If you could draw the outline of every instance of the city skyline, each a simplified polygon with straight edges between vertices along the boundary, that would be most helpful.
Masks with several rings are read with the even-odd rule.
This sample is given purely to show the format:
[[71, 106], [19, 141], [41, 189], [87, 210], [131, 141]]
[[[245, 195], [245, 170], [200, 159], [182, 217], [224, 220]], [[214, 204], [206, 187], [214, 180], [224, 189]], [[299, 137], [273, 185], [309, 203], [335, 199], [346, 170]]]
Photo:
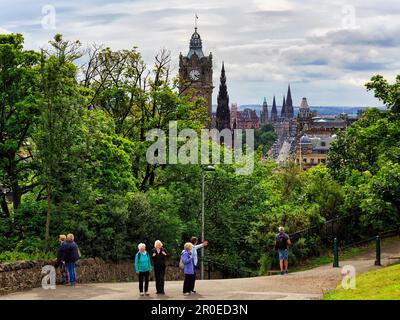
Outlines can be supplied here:
[[[191, 1], [166, 0], [161, 2], [137, 0], [121, 1], [88, 0], [84, 3], [63, 1], [54, 2], [42, 0], [32, 3], [24, 3], [20, 0], [9, 3], [1, 0], [0, 33], [19, 32], [24, 34], [27, 48], [37, 49], [45, 45], [57, 32], [72, 40], [78, 39], [85, 45], [95, 42], [116, 49], [128, 48], [137, 46], [147, 64], [151, 65], [157, 52], [164, 48], [171, 51], [171, 64], [174, 74], [178, 73], [179, 53], [187, 54], [190, 38], [194, 28], [194, 14], [198, 15], [198, 31], [202, 38], [204, 54], [213, 53], [213, 83], [215, 87], [213, 94], [213, 105], [216, 105], [220, 70], [223, 60], [225, 64], [228, 91], [231, 101], [241, 105], [256, 104], [260, 105], [266, 96], [269, 107], [275, 94], [278, 106], [290, 82], [295, 107], [299, 104], [302, 97], [307, 97], [310, 105], [327, 106], [381, 106], [380, 102], [367, 92], [363, 84], [373, 75], [379, 73], [392, 82], [400, 67], [397, 57], [400, 46], [400, 41], [396, 36], [400, 30], [400, 3], [390, 0], [384, 6], [378, 1], [337, 1], [328, 4], [313, 0], [299, 1], [275, 1], [249, 0], [244, 3], [236, 0], [215, 2], [207, 0], [201, 2]], [[43, 27], [42, 21], [52, 12], [53, 7], [55, 15], [54, 25]]]

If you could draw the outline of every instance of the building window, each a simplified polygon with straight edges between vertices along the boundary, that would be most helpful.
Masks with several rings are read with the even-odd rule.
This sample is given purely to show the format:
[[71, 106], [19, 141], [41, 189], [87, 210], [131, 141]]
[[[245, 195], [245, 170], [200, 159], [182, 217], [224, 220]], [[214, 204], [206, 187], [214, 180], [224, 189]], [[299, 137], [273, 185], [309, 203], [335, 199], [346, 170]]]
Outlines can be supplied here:
[[326, 146], [326, 142], [322, 141], [321, 144], [322, 147], [325, 147]]
[[311, 164], [314, 164], [314, 158], [311, 158]]

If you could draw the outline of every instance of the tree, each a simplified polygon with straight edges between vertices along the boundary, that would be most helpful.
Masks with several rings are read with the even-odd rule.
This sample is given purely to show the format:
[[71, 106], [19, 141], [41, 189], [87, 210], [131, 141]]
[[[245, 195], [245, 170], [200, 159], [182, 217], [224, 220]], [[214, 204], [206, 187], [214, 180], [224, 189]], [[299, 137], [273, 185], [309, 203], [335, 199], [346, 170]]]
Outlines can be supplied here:
[[31, 144], [29, 140], [33, 125], [37, 122], [40, 111], [40, 99], [38, 92], [39, 73], [37, 68], [40, 55], [36, 52], [23, 50], [24, 37], [20, 34], [11, 34], [7, 35], [0, 35], [0, 169], [1, 207], [4, 215], [9, 216], [8, 208], [5, 199], [5, 189], [13, 193], [13, 208], [17, 209], [21, 202], [22, 195], [32, 190], [36, 183], [32, 169], [32, 153]]
[[49, 240], [51, 218], [54, 200], [62, 195], [62, 190], [68, 183], [71, 173], [75, 169], [71, 151], [74, 146], [74, 138], [78, 132], [85, 100], [82, 88], [76, 83], [77, 68], [72, 62], [81, 56], [78, 51], [79, 42], [72, 43], [63, 40], [61, 35], [57, 34], [51, 43], [53, 52], [42, 52], [40, 73], [41, 77], [42, 109], [40, 121], [36, 131], [35, 140], [37, 147], [37, 162], [40, 168], [40, 183], [45, 186], [48, 206], [45, 235], [45, 240]]
[[254, 130], [255, 138], [255, 149], [258, 149], [259, 146], [263, 147], [262, 148], [263, 155], [269, 154], [268, 153], [268, 152], [277, 138], [277, 136], [273, 127], [271, 124], [264, 124], [260, 129], [256, 129]]
[[392, 113], [398, 117], [400, 113], [400, 75], [397, 75], [395, 83], [391, 85], [380, 75], [376, 75], [371, 78], [371, 81], [366, 84], [367, 91], [374, 91], [375, 97], [382, 101], [392, 112]]

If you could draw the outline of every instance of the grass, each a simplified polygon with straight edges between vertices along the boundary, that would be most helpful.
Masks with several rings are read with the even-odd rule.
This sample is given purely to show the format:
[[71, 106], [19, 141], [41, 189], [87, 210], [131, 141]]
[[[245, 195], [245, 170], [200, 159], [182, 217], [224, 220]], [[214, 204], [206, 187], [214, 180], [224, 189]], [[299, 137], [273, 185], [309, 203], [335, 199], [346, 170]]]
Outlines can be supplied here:
[[396, 264], [384, 268], [367, 272], [356, 277], [356, 288], [346, 290], [339, 284], [336, 289], [329, 292], [324, 295], [324, 300], [400, 300], [400, 264]]
[[43, 252], [39, 251], [32, 253], [28, 253], [17, 251], [3, 251], [5, 252], [0, 252], [0, 263], [8, 263], [18, 261], [42, 260], [51, 260], [56, 258], [54, 254], [52, 253]]

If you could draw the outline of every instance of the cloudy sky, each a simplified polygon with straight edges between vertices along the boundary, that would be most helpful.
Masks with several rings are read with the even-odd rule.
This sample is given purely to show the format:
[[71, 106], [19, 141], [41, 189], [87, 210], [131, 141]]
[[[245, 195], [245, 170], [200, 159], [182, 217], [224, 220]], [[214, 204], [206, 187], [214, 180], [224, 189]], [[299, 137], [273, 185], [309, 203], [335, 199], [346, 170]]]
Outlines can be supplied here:
[[172, 67], [177, 73], [179, 52], [187, 53], [190, 37], [193, 32], [195, 11], [199, 17], [198, 25], [205, 53], [212, 52], [214, 60], [214, 104], [216, 99], [221, 63], [225, 61], [230, 101], [245, 104], [261, 103], [265, 95], [270, 105], [275, 94], [279, 105], [290, 81], [295, 106], [299, 104], [303, 96], [307, 97], [310, 105], [317, 106], [381, 106], [371, 93], [367, 93], [363, 85], [373, 74], [382, 74], [393, 83], [396, 74], [400, 74], [400, 0], [341, 0], [330, 1], [312, 0], [95, 0], [79, 1], [75, 0], [0, 0], [0, 33], [21, 32], [25, 35], [27, 48], [39, 49], [57, 32], [72, 40], [79, 39], [83, 44], [100, 43], [115, 49], [138, 47], [147, 63], [151, 64], [156, 53], [164, 47], [172, 52]]

